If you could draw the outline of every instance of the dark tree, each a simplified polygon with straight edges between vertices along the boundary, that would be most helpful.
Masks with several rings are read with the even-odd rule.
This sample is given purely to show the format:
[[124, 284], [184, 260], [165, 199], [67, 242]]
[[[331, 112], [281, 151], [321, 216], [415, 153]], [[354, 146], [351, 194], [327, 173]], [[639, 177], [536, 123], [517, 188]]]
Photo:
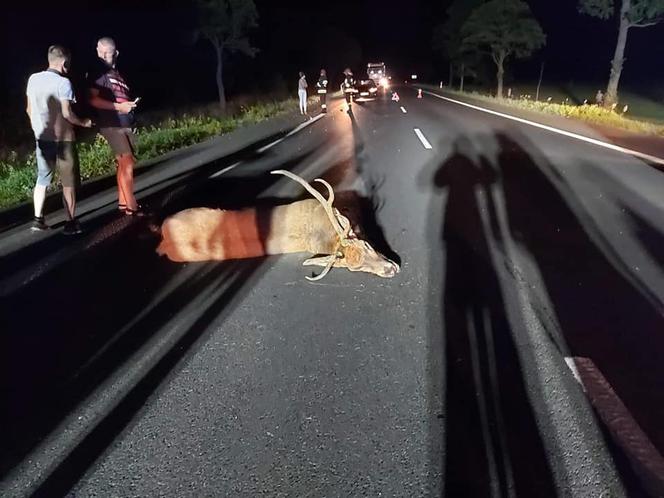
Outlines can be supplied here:
[[489, 53], [497, 68], [497, 97], [503, 97], [503, 82], [506, 62], [511, 58], [525, 58], [545, 45], [546, 37], [527, 4], [521, 0], [492, 0], [474, 9], [470, 16], [461, 29], [464, 49], [484, 51]]
[[586, 14], [605, 20], [619, 15], [619, 26], [618, 37], [611, 66], [610, 75], [604, 100], [604, 105], [609, 108], [618, 102], [618, 89], [624, 61], [624, 57], [629, 29], [633, 28], [653, 26], [662, 20], [664, 13], [664, 0], [624, 0], [616, 2], [612, 0], [579, 0], [579, 11]]
[[223, 79], [223, 66], [225, 53], [239, 52], [253, 57], [258, 50], [251, 46], [247, 34], [250, 29], [257, 26], [258, 14], [253, 0], [196, 0], [199, 15], [198, 26], [198, 35], [208, 40], [215, 50], [216, 60], [216, 80], [220, 106], [223, 112], [226, 107], [226, 100]]

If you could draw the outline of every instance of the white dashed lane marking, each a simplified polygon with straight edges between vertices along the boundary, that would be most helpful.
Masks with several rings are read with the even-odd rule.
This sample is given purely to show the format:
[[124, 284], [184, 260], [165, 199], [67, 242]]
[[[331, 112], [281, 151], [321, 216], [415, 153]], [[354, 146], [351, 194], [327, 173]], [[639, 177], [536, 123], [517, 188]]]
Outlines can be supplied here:
[[414, 128], [414, 131], [417, 136], [423, 145], [425, 149], [429, 149], [429, 150], [433, 148], [429, 142], [419, 128]]

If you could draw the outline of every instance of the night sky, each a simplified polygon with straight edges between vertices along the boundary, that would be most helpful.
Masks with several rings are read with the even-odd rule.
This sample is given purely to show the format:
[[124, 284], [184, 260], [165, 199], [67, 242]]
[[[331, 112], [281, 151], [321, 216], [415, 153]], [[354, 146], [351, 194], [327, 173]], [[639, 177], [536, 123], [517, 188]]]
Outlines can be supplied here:
[[[115, 37], [120, 53], [119, 65], [148, 109], [209, 101], [216, 97], [213, 52], [204, 41], [195, 42], [191, 34], [195, 23], [195, 13], [191, 2], [144, 0], [115, 0], [111, 2], [23, 2], [3, 7], [2, 30], [3, 62], [0, 77], [1, 105], [6, 109], [22, 105], [24, 86], [29, 74], [44, 67], [47, 46], [57, 42], [69, 47], [73, 54], [73, 80], [80, 79], [95, 57], [96, 38], [106, 35]], [[413, 72], [434, 81], [446, 78], [448, 64], [431, 50], [431, 34], [433, 26], [443, 20], [448, 1], [412, 0], [405, 2], [370, 0], [337, 0], [333, 2], [255, 0], [261, 18], [250, 39], [261, 51], [254, 59], [232, 55], [226, 64], [225, 79], [229, 96], [278, 90], [295, 92], [298, 70], [303, 68], [312, 82], [322, 66], [336, 79], [344, 66], [350, 66], [359, 74], [368, 60], [384, 60], [399, 79]], [[575, 0], [529, 0], [531, 8], [547, 35], [547, 46], [530, 60], [512, 65], [511, 76], [519, 81], [536, 81], [541, 62], [546, 61], [545, 81], [550, 82], [606, 82], [616, 36], [616, 24], [577, 14]], [[631, 30], [623, 81], [626, 86], [640, 86], [658, 98], [664, 98], [664, 23], [655, 27]]]

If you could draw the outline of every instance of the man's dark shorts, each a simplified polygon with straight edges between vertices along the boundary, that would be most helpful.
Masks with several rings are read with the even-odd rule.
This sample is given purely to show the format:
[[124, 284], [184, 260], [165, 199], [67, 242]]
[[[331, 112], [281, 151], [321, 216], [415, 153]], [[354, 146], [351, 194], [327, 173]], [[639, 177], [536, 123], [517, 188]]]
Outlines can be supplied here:
[[37, 140], [36, 153], [36, 157], [38, 173], [37, 185], [44, 186], [48, 186], [52, 181], [54, 172], [57, 168], [61, 183], [63, 187], [77, 187], [80, 179], [78, 159], [74, 142], [57, 142], [41, 140]]
[[100, 127], [100, 132], [106, 140], [115, 156], [126, 155], [130, 154], [135, 156], [135, 136], [133, 132], [130, 128], [116, 127]]

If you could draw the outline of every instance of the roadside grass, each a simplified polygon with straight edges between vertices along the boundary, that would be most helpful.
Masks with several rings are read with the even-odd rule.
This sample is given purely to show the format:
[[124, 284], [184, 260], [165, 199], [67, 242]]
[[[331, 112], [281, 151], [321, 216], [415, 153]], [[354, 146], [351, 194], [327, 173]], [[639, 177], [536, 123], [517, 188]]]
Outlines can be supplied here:
[[[628, 109], [624, 116], [631, 119], [650, 122], [664, 125], [664, 103], [628, 90], [620, 90], [617, 110], [622, 110], [626, 104]], [[539, 101], [547, 102], [550, 97], [552, 103], [571, 104], [581, 105], [585, 101], [592, 105], [595, 101], [595, 96], [598, 90], [605, 91], [605, 85], [573, 84], [569, 85], [543, 85], [540, 91]], [[536, 95], [536, 85], [531, 84], [513, 88], [515, 98], [520, 98], [528, 94], [533, 101]]]
[[513, 88], [512, 98], [498, 98], [479, 91], [461, 92], [454, 90], [447, 90], [452, 93], [471, 96], [477, 99], [531, 111], [541, 112], [581, 120], [595, 125], [613, 127], [636, 133], [642, 133], [664, 137], [664, 105], [652, 100], [631, 93], [621, 93], [621, 102], [612, 110], [594, 105], [594, 95], [597, 90], [590, 87], [576, 87], [572, 90], [555, 87], [542, 87], [539, 100], [535, 100], [535, 87], [521, 86], [517, 92]]
[[[241, 107], [235, 116], [224, 116], [202, 113], [185, 113], [178, 117], [168, 117], [140, 129], [137, 138], [137, 156], [139, 161], [154, 158], [169, 152], [201, 142], [209, 138], [228, 133], [240, 127], [257, 123], [297, 108], [297, 102], [293, 99], [279, 101], [258, 103]], [[36, 164], [34, 152], [24, 153], [9, 151], [0, 156], [0, 209], [6, 208], [30, 199], [36, 178]], [[91, 140], [79, 142], [77, 147], [82, 181], [115, 174], [115, 163], [109, 147], [100, 135], [96, 135]], [[53, 183], [51, 190], [58, 189], [57, 181]]]

